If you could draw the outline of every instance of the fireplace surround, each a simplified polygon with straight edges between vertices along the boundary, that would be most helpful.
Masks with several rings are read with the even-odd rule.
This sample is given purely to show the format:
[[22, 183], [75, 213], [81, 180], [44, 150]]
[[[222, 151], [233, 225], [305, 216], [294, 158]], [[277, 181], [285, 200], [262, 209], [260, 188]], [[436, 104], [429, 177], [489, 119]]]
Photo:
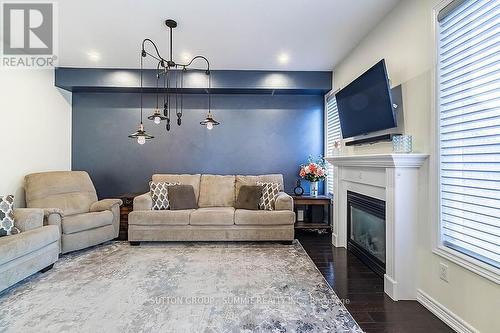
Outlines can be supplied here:
[[332, 242], [335, 247], [348, 247], [348, 222], [347, 196], [348, 191], [371, 197], [385, 202], [385, 259], [384, 292], [394, 300], [416, 300], [417, 261], [417, 237], [419, 220], [424, 221], [425, 216], [420, 216], [419, 205], [419, 168], [427, 160], [428, 154], [381, 154], [337, 156], [325, 159], [334, 165], [333, 180], [333, 207]]

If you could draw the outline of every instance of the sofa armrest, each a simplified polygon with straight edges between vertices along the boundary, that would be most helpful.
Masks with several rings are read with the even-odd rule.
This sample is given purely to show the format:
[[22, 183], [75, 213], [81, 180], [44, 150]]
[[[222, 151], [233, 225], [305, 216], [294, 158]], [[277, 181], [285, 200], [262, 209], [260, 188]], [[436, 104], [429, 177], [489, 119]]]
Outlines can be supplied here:
[[[43, 224], [46, 225], [54, 225], [58, 227], [60, 237], [62, 234], [62, 221], [64, 217], [63, 211], [61, 209], [57, 208], [45, 208], [44, 210], [43, 208], [44, 215]], [[59, 252], [61, 252], [61, 238], [59, 238]]]
[[14, 210], [14, 216], [15, 226], [22, 232], [24, 232], [38, 228], [43, 226], [44, 214], [44, 210], [39, 208], [18, 208]]
[[133, 209], [134, 211], [147, 210], [151, 210], [152, 208], [152, 198], [150, 192], [146, 193], [135, 197], [133, 201]]
[[293, 198], [285, 192], [281, 192], [277, 195], [275, 203], [275, 210], [288, 210], [293, 211], [294, 209], [293, 202]]
[[121, 206], [123, 203], [121, 199], [104, 199], [93, 203], [90, 207], [90, 212], [95, 212], [108, 210], [112, 210], [113, 206], [117, 205]]

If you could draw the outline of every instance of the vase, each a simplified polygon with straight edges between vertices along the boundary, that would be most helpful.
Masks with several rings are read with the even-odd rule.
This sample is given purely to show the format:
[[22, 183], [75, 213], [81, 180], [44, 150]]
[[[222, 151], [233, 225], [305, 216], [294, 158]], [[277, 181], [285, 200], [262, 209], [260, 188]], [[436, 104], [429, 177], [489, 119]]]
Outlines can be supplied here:
[[318, 195], [318, 181], [311, 181], [310, 184], [310, 196], [315, 197], [319, 196]]

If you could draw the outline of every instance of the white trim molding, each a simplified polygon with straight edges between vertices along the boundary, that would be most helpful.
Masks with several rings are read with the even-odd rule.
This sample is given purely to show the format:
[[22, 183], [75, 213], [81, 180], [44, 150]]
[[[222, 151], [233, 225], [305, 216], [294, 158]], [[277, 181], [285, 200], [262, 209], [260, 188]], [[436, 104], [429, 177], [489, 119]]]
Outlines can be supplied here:
[[420, 289], [417, 289], [417, 301], [440, 319], [454, 330], [459, 333], [478, 333], [480, 332], [457, 315], [437, 301]]
[[438, 60], [439, 58], [439, 48], [438, 44], [439, 36], [439, 24], [437, 20], [439, 12], [455, 0], [443, 0], [436, 5], [432, 11], [431, 19], [433, 38], [432, 50], [431, 87], [431, 153], [429, 159], [429, 219], [431, 226], [430, 230], [431, 250], [434, 254], [438, 255], [468, 270], [500, 285], [500, 269], [459, 252], [443, 245], [441, 238], [441, 223], [440, 218], [441, 214], [440, 197], [440, 160], [439, 125], [439, 96], [438, 92], [439, 76]]
[[408, 154], [381, 154], [359, 155], [354, 155], [338, 156], [327, 158], [327, 161], [337, 166], [341, 166], [364, 167], [362, 166], [385, 168], [419, 168], [430, 155], [424, 154], [410, 153]]
[[495, 283], [500, 285], [500, 270], [492, 266], [478, 260], [472, 257], [452, 249], [443, 245], [437, 245], [432, 252], [458, 265]]

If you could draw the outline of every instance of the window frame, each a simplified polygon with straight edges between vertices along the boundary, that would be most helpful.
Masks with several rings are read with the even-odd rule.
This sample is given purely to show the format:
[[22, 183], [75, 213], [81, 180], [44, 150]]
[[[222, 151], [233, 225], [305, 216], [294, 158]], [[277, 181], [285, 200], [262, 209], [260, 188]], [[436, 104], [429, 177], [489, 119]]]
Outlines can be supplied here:
[[[339, 90], [331, 89], [329, 92], [324, 95], [324, 118], [323, 116], [324, 122], [324, 150], [323, 155], [326, 159], [326, 157], [332, 157], [328, 155], [328, 100], [330, 97], [335, 95], [338, 91]], [[329, 188], [328, 183], [328, 178], [325, 182], [325, 191], [326, 195], [333, 195], [333, 188], [331, 189]], [[329, 173], [327, 177], [331, 177], [330, 179], [334, 180], [333, 179], [333, 174]], [[333, 173], [335, 169], [333, 165], [332, 167]], [[342, 140], [342, 137], [340, 137], [340, 140]], [[328, 161], [327, 164], [331, 164]]]
[[456, 264], [496, 283], [500, 285], [500, 269], [444, 245], [442, 239], [441, 227], [440, 178], [440, 135], [439, 126], [440, 122], [439, 93], [439, 28], [438, 13], [455, 0], [443, 0], [434, 7], [432, 11], [432, 44], [431, 83], [431, 142], [430, 167], [430, 191], [429, 195], [430, 203], [430, 211], [432, 252]]

